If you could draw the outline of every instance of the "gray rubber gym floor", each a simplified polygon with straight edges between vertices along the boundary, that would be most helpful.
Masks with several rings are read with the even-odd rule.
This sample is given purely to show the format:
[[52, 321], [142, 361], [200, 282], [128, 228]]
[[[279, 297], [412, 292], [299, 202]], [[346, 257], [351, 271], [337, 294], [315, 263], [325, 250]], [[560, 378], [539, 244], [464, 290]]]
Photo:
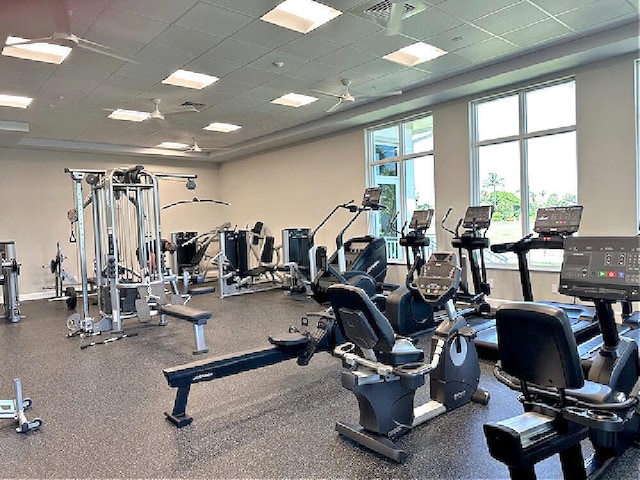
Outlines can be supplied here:
[[[66, 338], [66, 306], [60, 302], [34, 301], [21, 304], [26, 318], [16, 325], [0, 321], [0, 399], [12, 397], [12, 377], [22, 378], [24, 395], [34, 399], [28, 418], [41, 417], [45, 423], [40, 431], [24, 435], [15, 433], [13, 421], [0, 421], [1, 477], [10, 478], [286, 478], [508, 478], [507, 469], [489, 456], [482, 431], [483, 422], [503, 419], [521, 412], [515, 394], [492, 378], [492, 362], [483, 361], [481, 385], [492, 393], [489, 406], [470, 404], [431, 421], [401, 438], [398, 442], [410, 456], [403, 465], [395, 464], [337, 436], [334, 427], [336, 420], [358, 421], [356, 397], [340, 386], [340, 362], [326, 353], [316, 355], [308, 367], [298, 367], [293, 361], [193, 386], [187, 410], [196, 419], [190, 426], [178, 429], [164, 419], [163, 412], [172, 408], [175, 391], [167, 386], [161, 369], [194, 360], [191, 325], [171, 318], [167, 327], [139, 324], [136, 319], [125, 321], [125, 332], [139, 335], [119, 341], [80, 350], [90, 339]], [[285, 331], [289, 324], [298, 324], [302, 313], [319, 310], [312, 301], [285, 296], [280, 290], [220, 300], [214, 295], [194, 297], [191, 305], [212, 310], [214, 315], [205, 328], [211, 357], [268, 345], [267, 335]], [[639, 479], [640, 451], [636, 448], [630, 450], [606, 472], [606, 479]], [[554, 458], [537, 466], [538, 478], [561, 478], [560, 465]]]

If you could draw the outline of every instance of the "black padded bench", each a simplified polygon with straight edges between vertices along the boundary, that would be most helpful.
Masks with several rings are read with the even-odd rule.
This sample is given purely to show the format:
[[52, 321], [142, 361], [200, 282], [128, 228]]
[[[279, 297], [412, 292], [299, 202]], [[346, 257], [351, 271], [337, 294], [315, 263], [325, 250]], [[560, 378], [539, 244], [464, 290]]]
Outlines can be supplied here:
[[167, 304], [165, 305], [158, 305], [158, 310], [161, 315], [168, 315], [172, 317], [184, 320], [189, 321], [193, 324], [196, 349], [193, 353], [198, 354], [208, 353], [208, 349], [206, 346], [204, 335], [204, 326], [212, 316], [211, 312], [184, 305], [174, 304]]

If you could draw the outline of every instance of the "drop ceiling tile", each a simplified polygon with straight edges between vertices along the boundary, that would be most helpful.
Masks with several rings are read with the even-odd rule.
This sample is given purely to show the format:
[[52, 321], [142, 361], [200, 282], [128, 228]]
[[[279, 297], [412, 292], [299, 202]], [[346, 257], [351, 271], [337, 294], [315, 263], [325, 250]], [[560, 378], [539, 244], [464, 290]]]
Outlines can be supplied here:
[[269, 49], [251, 44], [231, 39], [226, 39], [215, 46], [204, 54], [207, 57], [218, 58], [232, 62], [244, 64], [250, 63], [265, 54], [269, 52]]
[[58, 67], [53, 75], [51, 75], [50, 79], [56, 79], [68, 80], [76, 82], [89, 82], [99, 84], [107, 80], [112, 74], [109, 72], [79, 66], [62, 64]]
[[242, 81], [229, 79], [228, 77], [225, 77], [220, 80], [205, 90], [209, 90], [213, 92], [217, 92], [229, 95], [239, 95], [253, 88], [255, 88], [256, 84], [244, 82]]
[[[302, 57], [285, 53], [277, 50], [273, 50], [250, 63], [249, 66], [262, 69], [263, 70], [272, 71], [279, 75], [282, 75], [295, 69], [309, 62], [309, 59]], [[284, 65], [280, 67], [274, 65], [275, 62], [282, 62]]]
[[506, 41], [499, 38], [492, 38], [482, 42], [465, 47], [456, 51], [456, 54], [472, 62], [477, 63], [512, 51], [517, 48]]
[[166, 23], [171, 23], [186, 13], [192, 7], [197, 3], [197, 0], [138, 0], [134, 1], [128, 0], [111, 0], [110, 6], [115, 9], [131, 13]]
[[245, 66], [232, 72], [225, 76], [225, 80], [238, 81], [259, 85], [270, 81], [280, 76], [276, 71], [269, 71], [251, 67], [249, 66]]
[[81, 0], [67, 0], [66, 6], [71, 13], [69, 18], [70, 24], [70, 31], [78, 36], [82, 36], [95, 21], [106, 7], [106, 4], [99, 1]]
[[505, 8], [475, 21], [474, 24], [479, 27], [487, 30], [496, 35], [501, 35], [548, 18], [551, 18], [539, 9], [528, 3], [523, 2]]
[[438, 9], [465, 20], [471, 21], [510, 5], [520, 2], [522, 0], [484, 0], [480, 1], [458, 0], [447, 0], [436, 5]]
[[214, 116], [223, 115], [227, 117], [233, 114], [250, 110], [257, 104], [263, 103], [255, 98], [253, 98], [242, 96], [236, 96], [216, 105], [208, 114], [209, 116], [214, 115]]
[[[282, 92], [289, 93], [301, 93], [309, 87], [315, 81], [311, 80], [305, 80], [297, 78], [287, 75], [283, 75], [276, 78], [271, 81], [264, 84], [264, 86], [270, 87], [278, 89]], [[292, 74], [296, 74], [293, 71]]]
[[364, 52], [348, 47], [344, 47], [317, 59], [318, 62], [327, 65], [343, 70], [352, 68], [377, 58]]
[[174, 25], [170, 25], [157, 37], [151, 41], [152, 44], [164, 46], [198, 55], [208, 50], [222, 41], [225, 37], [203, 33], [198, 31]]
[[101, 85], [92, 92], [91, 95], [100, 98], [104, 98], [112, 100], [117, 104], [114, 108], [119, 108], [123, 104], [138, 96], [141, 92], [138, 90], [106, 85]]
[[341, 11], [344, 12], [350, 11], [352, 9], [363, 3], [363, 0], [321, 0], [321, 3]]
[[204, 89], [198, 92], [194, 92], [194, 93], [191, 97], [193, 102], [202, 103], [206, 106], [201, 109], [201, 110], [206, 112], [208, 108], [211, 108], [218, 104], [223, 102], [232, 97], [236, 94], [220, 92], [215, 89], [217, 87], [213, 86], [212, 87]]
[[263, 102], [269, 102], [279, 97], [283, 94], [283, 90], [279, 88], [276, 88], [262, 85], [246, 92], [242, 95], [252, 99], [257, 100]]
[[448, 52], [452, 52], [461, 48], [492, 38], [492, 35], [478, 28], [471, 24], [465, 24], [460, 26], [425, 39], [426, 42]]
[[401, 31], [403, 35], [420, 40], [424, 39], [459, 26], [464, 22], [459, 18], [435, 8], [430, 8], [405, 20], [401, 24]]
[[325, 78], [329, 78], [341, 72], [340, 69], [333, 67], [314, 61], [306, 64], [301, 68], [289, 74], [291, 77], [298, 78], [305, 80], [311, 80], [317, 82], [317, 81]]
[[251, 16], [260, 17], [272, 9], [282, 1], [281, 0], [240, 1], [238, 0], [200, 0], [205, 3], [222, 7], [232, 10]]
[[146, 43], [150, 41], [162, 32], [167, 26], [167, 24], [136, 15], [131, 14], [110, 8], [106, 8], [101, 14], [90, 29], [96, 32], [106, 34], [115, 37], [134, 40]]
[[213, 58], [201, 56], [190, 62], [183, 67], [188, 70], [215, 76], [220, 78], [242, 67], [242, 65], [237, 63], [231, 62], [217, 58]]
[[318, 62], [310, 62], [297, 70], [288, 74], [292, 77], [304, 80], [310, 80], [316, 82], [320, 79], [331, 77], [340, 73], [341, 70]]
[[254, 20], [251, 23], [234, 33], [231, 38], [241, 41], [269, 48], [276, 48], [292, 40], [301, 36], [303, 34], [260, 20]]
[[570, 34], [572, 31], [554, 19], [547, 19], [508, 33], [502, 36], [503, 38], [512, 42], [521, 47], [526, 47], [540, 43], [545, 42], [563, 35]]
[[528, 0], [532, 3], [537, 5], [546, 11], [551, 14], [557, 14], [569, 11], [592, 3], [598, 0]]
[[[93, 29], [88, 30], [84, 36], [88, 40], [99, 43], [111, 49], [110, 52], [126, 57], [134, 55], [142, 49], [146, 45], [147, 41], [141, 41], [135, 40], [125, 37], [111, 35], [97, 31]], [[101, 56], [98, 58], [109, 59], [109, 57]]]
[[144, 63], [135, 64], [129, 63], [125, 63], [117, 72], [118, 75], [143, 79], [154, 80], [158, 82], [170, 75], [174, 71], [170, 66], [166, 66]]
[[415, 69], [426, 71], [435, 74], [441, 74], [458, 70], [472, 66], [473, 62], [454, 53], [449, 53], [437, 58], [416, 66]]
[[[66, 66], [77, 66], [96, 70], [100, 70], [109, 73], [113, 73], [123, 66], [126, 62], [116, 59], [75, 47], [63, 64]], [[109, 51], [127, 58], [133, 57], [125, 53], [117, 51], [111, 50]]]
[[11, 93], [17, 91], [22, 93], [24, 95], [28, 92], [36, 93], [47, 80], [50, 74], [44, 75], [26, 75], [20, 70], [6, 67], [11, 64], [4, 62], [2, 58], [0, 58], [0, 91], [4, 94], [9, 94], [18, 95], [18, 93]]
[[394, 62], [391, 62], [385, 59], [375, 59], [371, 61], [348, 70], [345, 73], [347, 78], [364, 77], [368, 77], [367, 80], [388, 74], [394, 72], [398, 72], [405, 68], [404, 66]]
[[157, 45], [149, 44], [134, 56], [134, 60], [143, 63], [153, 64], [167, 66], [174, 70], [193, 60], [196, 56], [195, 54], [166, 47]]
[[104, 109], [114, 110], [119, 107], [113, 101], [108, 99], [95, 97], [92, 94], [75, 103], [73, 107], [73, 112], [75, 113], [100, 117], [104, 117], [110, 113]]
[[206, 33], [210, 33], [221, 36], [228, 36], [247, 25], [252, 21], [251, 17], [222, 8], [215, 6], [202, 3], [198, 4], [178, 20], [175, 23], [180, 26], [186, 27]]
[[153, 87], [158, 81], [154, 79], [143, 79], [131, 77], [123, 76], [124, 75], [113, 74], [102, 83], [102, 85], [132, 89], [143, 91]]
[[340, 48], [340, 46], [332, 42], [324, 40], [318, 37], [312, 37], [307, 35], [303, 35], [279, 47], [278, 50], [289, 54], [307, 58], [311, 60], [327, 54]]
[[43, 85], [42, 90], [52, 92], [61, 95], [69, 94], [82, 95], [86, 95], [92, 92], [98, 85], [97, 81], [89, 83], [85, 82], [81, 83], [59, 78], [51, 78]]
[[347, 13], [343, 14], [307, 34], [308, 35], [343, 45], [348, 45], [372, 34], [384, 29], [376, 24]]
[[609, 0], [606, 2], [595, 2], [575, 10], [559, 15], [556, 17], [573, 29], [588, 29], [609, 21], [627, 16], [630, 18], [637, 17], [635, 9], [630, 4], [623, 0]]
[[353, 43], [350, 47], [378, 57], [381, 57], [411, 44], [415, 43], [416, 40], [400, 34], [392, 36], [385, 35], [385, 32], [379, 32], [366, 38]]

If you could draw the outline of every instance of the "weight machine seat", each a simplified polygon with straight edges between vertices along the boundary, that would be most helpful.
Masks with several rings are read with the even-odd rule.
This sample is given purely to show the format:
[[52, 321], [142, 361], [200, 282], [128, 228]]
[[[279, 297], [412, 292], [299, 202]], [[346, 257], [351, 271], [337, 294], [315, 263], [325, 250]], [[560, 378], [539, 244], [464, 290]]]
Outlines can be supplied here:
[[340, 331], [346, 340], [353, 343], [362, 350], [370, 349], [374, 351], [379, 362], [393, 366], [424, 361], [424, 352], [413, 346], [407, 346], [407, 339], [396, 336], [388, 320], [380, 311], [365, 291], [352, 285], [334, 284], [329, 287], [327, 291]]
[[205, 325], [208, 319], [212, 317], [212, 313], [211, 312], [198, 309], [184, 305], [178, 305], [168, 304], [166, 305], [159, 305], [158, 308], [159, 312], [180, 319], [189, 321], [197, 325]]
[[567, 314], [561, 309], [544, 304], [529, 302], [514, 302], [500, 306], [496, 313], [496, 321], [501, 369], [506, 373], [524, 382], [547, 388], [566, 389], [567, 395], [592, 403], [606, 403], [613, 393], [609, 387], [595, 382], [585, 381], [575, 340]]

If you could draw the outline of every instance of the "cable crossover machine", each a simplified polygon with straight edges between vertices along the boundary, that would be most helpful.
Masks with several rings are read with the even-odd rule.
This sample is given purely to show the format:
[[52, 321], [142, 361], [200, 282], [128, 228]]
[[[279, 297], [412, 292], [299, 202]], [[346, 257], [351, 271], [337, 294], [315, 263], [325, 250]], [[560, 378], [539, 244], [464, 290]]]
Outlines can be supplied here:
[[[109, 170], [65, 169], [65, 173], [70, 174], [74, 188], [75, 208], [68, 212], [69, 220], [77, 225], [83, 302], [83, 313], [70, 315], [66, 325], [74, 332], [97, 333], [108, 330], [118, 333], [122, 332], [122, 320], [137, 316], [141, 322], [150, 322], [152, 315], [160, 315], [159, 325], [166, 325], [166, 315], [190, 321], [193, 325], [196, 348], [195, 353], [207, 353], [203, 328], [212, 313], [186, 306], [177, 288], [177, 276], [166, 266], [163, 253], [166, 248], [161, 229], [158, 181], [162, 179], [186, 179], [188, 188], [194, 189], [196, 174], [153, 173], [139, 165], [131, 167], [120, 167]], [[87, 265], [87, 243], [86, 226], [87, 216], [85, 211], [90, 205], [95, 255], [95, 279], [89, 279]], [[100, 319], [93, 319], [89, 313], [88, 286], [90, 282], [96, 285]], [[165, 284], [172, 285], [172, 293], [169, 297], [165, 292]], [[86, 194], [83, 189], [83, 180], [90, 191]]]

